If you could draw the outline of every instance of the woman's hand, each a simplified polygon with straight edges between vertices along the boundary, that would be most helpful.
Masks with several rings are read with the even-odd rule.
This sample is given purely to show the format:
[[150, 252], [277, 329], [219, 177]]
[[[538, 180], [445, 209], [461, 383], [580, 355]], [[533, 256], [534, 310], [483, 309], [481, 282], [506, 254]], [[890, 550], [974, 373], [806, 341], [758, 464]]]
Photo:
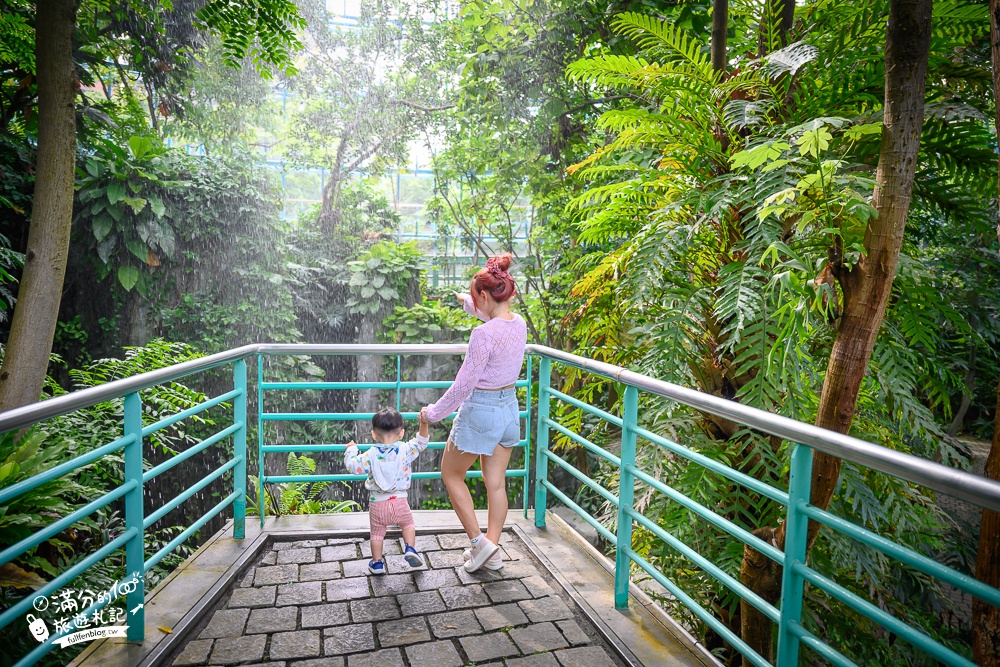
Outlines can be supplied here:
[[454, 291], [452, 291], [457, 301], [460, 306], [464, 306], [464, 303], [471, 298], [469, 294], [465, 293], [461, 293]]
[[426, 406], [420, 409], [418, 416], [418, 423], [430, 423], [426, 416], [427, 407]]

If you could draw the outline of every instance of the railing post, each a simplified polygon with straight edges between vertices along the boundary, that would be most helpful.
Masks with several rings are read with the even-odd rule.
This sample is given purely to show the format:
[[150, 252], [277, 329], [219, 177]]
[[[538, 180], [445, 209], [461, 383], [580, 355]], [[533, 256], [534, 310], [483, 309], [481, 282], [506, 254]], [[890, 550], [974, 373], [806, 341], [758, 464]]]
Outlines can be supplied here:
[[264, 408], [263, 373], [263, 355], [257, 354], [257, 397], [258, 453], [258, 511], [260, 522], [260, 528], [264, 529], [265, 517], [265, 457], [263, 448], [264, 444], [264, 422], [263, 418]]
[[549, 423], [549, 389], [551, 370], [551, 359], [543, 356], [540, 361], [539, 374], [537, 435], [537, 450], [535, 476], [535, 526], [544, 528], [547, 499], [547, 491], [543, 483], [547, 478], [547, 458], [545, 454], [548, 449]]
[[233, 468], [234, 491], [241, 495], [234, 502], [234, 520], [233, 535], [235, 539], [244, 539], [245, 531], [247, 472], [247, 442], [247, 369], [245, 359], [240, 359], [234, 365], [234, 389], [240, 392], [233, 400], [233, 413], [234, 424], [241, 424], [233, 435], [234, 457], [239, 461]]
[[396, 354], [396, 359], [396, 410], [401, 411], [401, 355]]
[[619, 503], [617, 525], [615, 580], [615, 609], [627, 609], [628, 603], [631, 559], [626, 551], [632, 547], [632, 518], [625, 510], [632, 509], [634, 500], [634, 476], [627, 468], [634, 467], [636, 454], [636, 429], [638, 416], [638, 389], [632, 386], [627, 386], [623, 396], [622, 419], [621, 465], [619, 477]]
[[813, 448], [796, 443], [791, 456], [788, 509], [786, 523], [784, 554], [785, 563], [783, 568], [778, 636], [777, 667], [794, 667], [798, 664], [799, 638], [792, 631], [792, 626], [801, 624], [804, 582], [802, 577], [794, 571], [794, 564], [805, 564], [808, 529], [808, 517], [800, 510], [810, 501]]
[[143, 467], [142, 406], [140, 396], [136, 391], [124, 396], [124, 436], [133, 436], [133, 440], [124, 446], [124, 478], [126, 482], [135, 482], [135, 487], [126, 493], [124, 500], [125, 508], [125, 525], [127, 531], [134, 531], [133, 535], [126, 543], [126, 579], [134, 578], [138, 580], [137, 585], [126, 596], [127, 641], [141, 643], [144, 639], [144, 565], [145, 561], [144, 546]]
[[524, 471], [522, 497], [523, 513], [525, 520], [528, 516], [528, 502], [531, 444], [531, 413], [532, 391], [532, 356], [528, 354], [526, 375], [527, 379], [526, 396], [525, 444], [524, 449]]

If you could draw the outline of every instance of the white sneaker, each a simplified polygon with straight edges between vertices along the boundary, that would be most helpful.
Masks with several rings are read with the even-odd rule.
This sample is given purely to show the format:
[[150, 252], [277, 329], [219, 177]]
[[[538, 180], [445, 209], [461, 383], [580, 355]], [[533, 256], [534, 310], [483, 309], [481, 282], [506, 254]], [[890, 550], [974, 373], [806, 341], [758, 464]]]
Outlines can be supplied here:
[[477, 544], [470, 549], [471, 557], [469, 561], [464, 564], [466, 571], [470, 572], [474, 572], [478, 570], [499, 550], [498, 546], [483, 535], [479, 540]]
[[[486, 569], [495, 571], [503, 568], [504, 565], [499, 548], [490, 559], [483, 565]], [[465, 561], [469, 561], [472, 557], [472, 549], [468, 548], [463, 551], [463, 557]]]

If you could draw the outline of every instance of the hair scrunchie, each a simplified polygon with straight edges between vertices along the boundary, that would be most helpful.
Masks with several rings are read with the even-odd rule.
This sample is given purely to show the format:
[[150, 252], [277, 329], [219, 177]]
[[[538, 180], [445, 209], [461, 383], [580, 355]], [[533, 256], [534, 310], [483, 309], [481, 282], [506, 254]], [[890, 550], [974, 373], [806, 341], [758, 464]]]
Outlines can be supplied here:
[[495, 256], [488, 258], [486, 265], [486, 270], [491, 274], [499, 278], [511, 278], [510, 273], [506, 270], [499, 267], [499, 258]]

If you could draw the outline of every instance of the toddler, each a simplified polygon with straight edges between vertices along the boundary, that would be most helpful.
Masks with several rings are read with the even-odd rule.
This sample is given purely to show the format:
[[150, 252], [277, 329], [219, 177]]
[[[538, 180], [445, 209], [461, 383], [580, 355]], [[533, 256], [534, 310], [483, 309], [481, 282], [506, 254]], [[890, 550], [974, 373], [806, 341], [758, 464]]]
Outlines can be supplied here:
[[388, 525], [398, 525], [402, 532], [405, 544], [404, 559], [412, 568], [424, 566], [423, 559], [415, 548], [415, 526], [407, 499], [407, 491], [411, 483], [411, 464], [428, 445], [429, 422], [420, 414], [418, 437], [403, 443], [405, 431], [402, 415], [394, 409], [384, 408], [372, 417], [372, 436], [376, 444], [361, 454], [355, 442], [349, 442], [345, 453], [345, 465], [350, 473], [368, 475], [365, 486], [370, 492], [370, 538], [372, 557], [367, 569], [373, 574], [382, 574], [386, 572], [383, 556], [384, 539]]

